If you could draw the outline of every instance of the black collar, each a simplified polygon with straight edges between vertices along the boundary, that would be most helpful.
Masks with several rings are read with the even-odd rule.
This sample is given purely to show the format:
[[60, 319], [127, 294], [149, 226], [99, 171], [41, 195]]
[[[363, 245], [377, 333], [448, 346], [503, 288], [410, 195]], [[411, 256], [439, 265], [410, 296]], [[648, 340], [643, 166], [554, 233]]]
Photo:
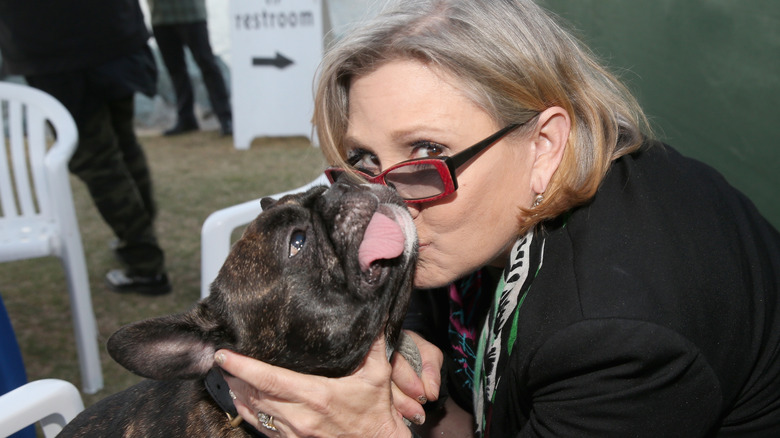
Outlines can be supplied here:
[[218, 368], [212, 368], [207, 374], [204, 380], [205, 387], [212, 398], [222, 410], [226, 413], [228, 421], [231, 422], [231, 427], [241, 427], [252, 436], [268, 438], [256, 429], [250, 424], [245, 421], [237, 420], [240, 422], [233, 425], [238, 417], [238, 414], [229, 391], [229, 387]]

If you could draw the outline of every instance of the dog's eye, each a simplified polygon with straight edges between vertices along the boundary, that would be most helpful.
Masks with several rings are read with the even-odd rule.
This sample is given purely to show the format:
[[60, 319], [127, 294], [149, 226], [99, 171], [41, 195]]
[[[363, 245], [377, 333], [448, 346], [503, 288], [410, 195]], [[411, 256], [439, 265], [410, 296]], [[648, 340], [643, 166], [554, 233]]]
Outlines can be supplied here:
[[291, 234], [290, 240], [288, 257], [293, 257], [304, 247], [306, 239], [306, 234], [302, 231], [296, 231]]

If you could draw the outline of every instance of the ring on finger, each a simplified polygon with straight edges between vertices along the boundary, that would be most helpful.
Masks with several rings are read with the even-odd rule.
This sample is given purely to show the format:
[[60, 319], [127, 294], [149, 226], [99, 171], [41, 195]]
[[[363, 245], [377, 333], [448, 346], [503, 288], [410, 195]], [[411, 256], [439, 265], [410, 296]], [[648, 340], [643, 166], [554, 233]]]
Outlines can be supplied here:
[[274, 420], [273, 416], [267, 414], [262, 412], [257, 412], [257, 418], [260, 424], [265, 428], [272, 431], [279, 431], [274, 424], [273, 420]]

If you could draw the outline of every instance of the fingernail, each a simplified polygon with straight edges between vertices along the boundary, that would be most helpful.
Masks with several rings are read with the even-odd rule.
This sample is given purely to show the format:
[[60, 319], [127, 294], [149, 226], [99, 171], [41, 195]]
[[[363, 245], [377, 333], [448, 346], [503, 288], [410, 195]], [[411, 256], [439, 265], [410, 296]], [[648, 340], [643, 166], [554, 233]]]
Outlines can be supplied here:
[[433, 384], [431, 384], [431, 388], [430, 388], [433, 392], [433, 394], [439, 394], [440, 389], [439, 385]]
[[420, 404], [424, 404], [427, 403], [427, 397], [424, 395], [420, 395], [417, 399]]
[[220, 365], [224, 364], [225, 360], [225, 355], [221, 352], [217, 352], [215, 355], [214, 359], [218, 365]]
[[412, 421], [416, 424], [419, 425], [420, 425], [424, 424], [426, 417], [425, 419], [425, 415], [417, 414], [413, 417]]

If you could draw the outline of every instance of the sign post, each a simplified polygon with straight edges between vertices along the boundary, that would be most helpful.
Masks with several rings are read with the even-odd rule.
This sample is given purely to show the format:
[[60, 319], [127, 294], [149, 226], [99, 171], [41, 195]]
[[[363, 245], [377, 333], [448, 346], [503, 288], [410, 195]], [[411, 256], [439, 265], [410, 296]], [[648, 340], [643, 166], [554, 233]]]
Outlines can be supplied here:
[[313, 89], [315, 74], [323, 53], [323, 11], [321, 0], [230, 0], [232, 53], [231, 57], [232, 99], [234, 131], [234, 144], [237, 149], [248, 149], [253, 139], [262, 136], [301, 136], [312, 137]]

